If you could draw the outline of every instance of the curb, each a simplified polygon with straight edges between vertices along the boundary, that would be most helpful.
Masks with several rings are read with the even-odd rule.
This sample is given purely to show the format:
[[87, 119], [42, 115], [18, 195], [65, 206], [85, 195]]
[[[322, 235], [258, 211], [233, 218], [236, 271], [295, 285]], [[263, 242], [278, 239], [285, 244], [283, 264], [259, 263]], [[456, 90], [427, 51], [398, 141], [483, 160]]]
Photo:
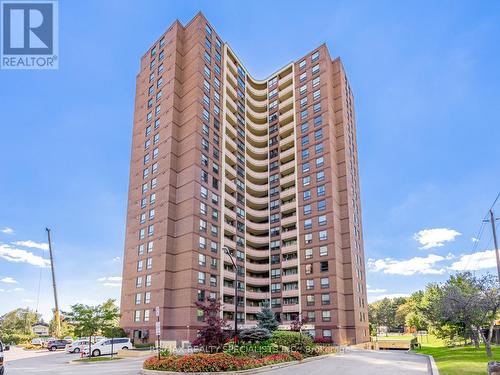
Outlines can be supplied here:
[[429, 363], [428, 364], [429, 375], [440, 375], [438, 368], [433, 357], [434, 356], [419, 353], [407, 352], [407, 354], [413, 355], [422, 356], [427, 358]]
[[[324, 359], [328, 357], [338, 355], [336, 354], [328, 354], [319, 356], [306, 358], [300, 361], [293, 361], [281, 363], [279, 364], [269, 365], [251, 369], [235, 371], [211, 372], [190, 372], [189, 375], [209, 375], [220, 374], [229, 375], [250, 374], [254, 374], [267, 371], [269, 370], [282, 368], [297, 365], [314, 361]], [[173, 375], [186, 374], [181, 372], [165, 371], [153, 370], [141, 369], [140, 375]]]

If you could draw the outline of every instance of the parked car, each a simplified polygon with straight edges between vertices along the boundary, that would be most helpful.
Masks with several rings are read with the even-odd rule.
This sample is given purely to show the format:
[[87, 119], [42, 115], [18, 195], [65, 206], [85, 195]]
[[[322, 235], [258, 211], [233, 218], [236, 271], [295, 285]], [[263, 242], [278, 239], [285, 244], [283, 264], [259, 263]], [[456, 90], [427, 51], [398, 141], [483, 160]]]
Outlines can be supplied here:
[[65, 348], [66, 352], [71, 353], [78, 353], [82, 352], [86, 348], [88, 348], [89, 344], [89, 340], [77, 340], [67, 344]]
[[[111, 354], [111, 347], [113, 341], [113, 355], [119, 350], [128, 350], [133, 348], [133, 344], [129, 338], [114, 338], [112, 339], [104, 339], [92, 345], [90, 349], [91, 356], [98, 356], [102, 355]], [[88, 347], [84, 349], [84, 353], [88, 355]]]
[[73, 342], [73, 338], [71, 336], [67, 336], [63, 338], [63, 339], [68, 341], [69, 343]]
[[32, 345], [36, 345], [41, 346], [43, 345], [43, 340], [40, 338], [33, 338], [31, 342]]
[[67, 344], [69, 344], [70, 343], [66, 340], [59, 340], [58, 339], [54, 340], [48, 341], [47, 345], [47, 349], [51, 351], [54, 351], [58, 349], [65, 349]]
[[4, 345], [0, 340], [0, 375], [4, 375], [4, 351], [8, 351], [10, 349], [9, 345]]

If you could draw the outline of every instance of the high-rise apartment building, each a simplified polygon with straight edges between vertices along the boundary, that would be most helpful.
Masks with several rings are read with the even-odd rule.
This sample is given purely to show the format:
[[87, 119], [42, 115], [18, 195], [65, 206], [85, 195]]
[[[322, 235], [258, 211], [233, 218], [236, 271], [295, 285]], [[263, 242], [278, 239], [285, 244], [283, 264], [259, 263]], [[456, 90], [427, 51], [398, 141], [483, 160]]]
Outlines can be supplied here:
[[[233, 51], [216, 33], [201, 12], [185, 26], [175, 21], [143, 56], [137, 78], [121, 306], [123, 327], [137, 340], [155, 340], [155, 307], [160, 306], [161, 340], [191, 341], [203, 323], [194, 302], [214, 298], [223, 301], [223, 316], [233, 323], [236, 302], [240, 328], [253, 326], [263, 303], [269, 302], [285, 330], [297, 316], [309, 319], [305, 328], [313, 336], [330, 338], [336, 343], [360, 343], [369, 339], [353, 94], [340, 59], [331, 59], [326, 45], [322, 45], [264, 79], [253, 78]], [[224, 249], [228, 249], [237, 263], [237, 271]], [[238, 293], [237, 302], [235, 297], [236, 277]]]

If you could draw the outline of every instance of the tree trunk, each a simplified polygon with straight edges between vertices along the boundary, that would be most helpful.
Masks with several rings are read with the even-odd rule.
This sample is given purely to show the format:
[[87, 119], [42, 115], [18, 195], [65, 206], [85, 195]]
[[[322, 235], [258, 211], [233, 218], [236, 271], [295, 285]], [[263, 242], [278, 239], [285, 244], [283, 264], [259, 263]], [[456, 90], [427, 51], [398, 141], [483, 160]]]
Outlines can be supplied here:
[[480, 350], [480, 346], [478, 334], [478, 329], [472, 326], [471, 327], [471, 337], [474, 343], [476, 350]]
[[492, 332], [492, 328], [490, 325], [490, 331], [488, 332], [488, 337], [484, 334], [482, 330], [480, 330], [480, 332], [484, 342], [487, 356], [490, 358], [492, 357], [491, 345], [491, 341], [490, 332], [491, 330]]

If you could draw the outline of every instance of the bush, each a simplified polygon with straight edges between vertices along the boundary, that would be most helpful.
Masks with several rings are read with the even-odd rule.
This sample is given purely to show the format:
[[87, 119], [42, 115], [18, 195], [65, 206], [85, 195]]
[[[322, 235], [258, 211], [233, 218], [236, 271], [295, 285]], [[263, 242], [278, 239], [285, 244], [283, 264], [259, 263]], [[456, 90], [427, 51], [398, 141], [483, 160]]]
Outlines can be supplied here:
[[261, 342], [255, 343], [245, 343], [241, 342], [237, 343], [227, 343], [224, 347], [224, 352], [231, 355], [236, 356], [246, 356], [254, 358], [260, 358], [268, 355], [280, 353], [281, 351], [277, 345], [271, 343], [267, 340]]
[[314, 338], [314, 343], [323, 344], [331, 344], [332, 342], [332, 338], [330, 337], [318, 337]]
[[333, 354], [337, 353], [337, 349], [335, 347], [331, 346], [325, 346], [319, 345], [314, 348], [314, 354], [316, 355], [320, 355]]
[[264, 341], [270, 338], [271, 334], [269, 330], [264, 328], [259, 328], [255, 327], [255, 328], [246, 329], [239, 333], [239, 339], [244, 342], [259, 342]]
[[312, 339], [310, 335], [304, 334], [300, 334], [299, 332], [285, 331], [274, 331], [269, 341], [279, 346], [283, 346], [287, 347], [291, 351], [295, 351], [299, 352], [303, 354], [310, 354], [314, 351], [315, 346]]
[[171, 354], [169, 349], [167, 348], [161, 348], [160, 351], [160, 356], [163, 357], [167, 357], [171, 355], [169, 354]]
[[156, 357], [151, 357], [144, 362], [144, 368], [150, 370], [185, 372], [207, 372], [230, 371], [235, 371], [249, 369], [280, 363], [303, 359], [301, 353], [287, 353], [275, 354], [260, 358], [237, 357], [222, 353], [211, 354], [199, 353], [181, 356], [170, 356], [159, 359]]

